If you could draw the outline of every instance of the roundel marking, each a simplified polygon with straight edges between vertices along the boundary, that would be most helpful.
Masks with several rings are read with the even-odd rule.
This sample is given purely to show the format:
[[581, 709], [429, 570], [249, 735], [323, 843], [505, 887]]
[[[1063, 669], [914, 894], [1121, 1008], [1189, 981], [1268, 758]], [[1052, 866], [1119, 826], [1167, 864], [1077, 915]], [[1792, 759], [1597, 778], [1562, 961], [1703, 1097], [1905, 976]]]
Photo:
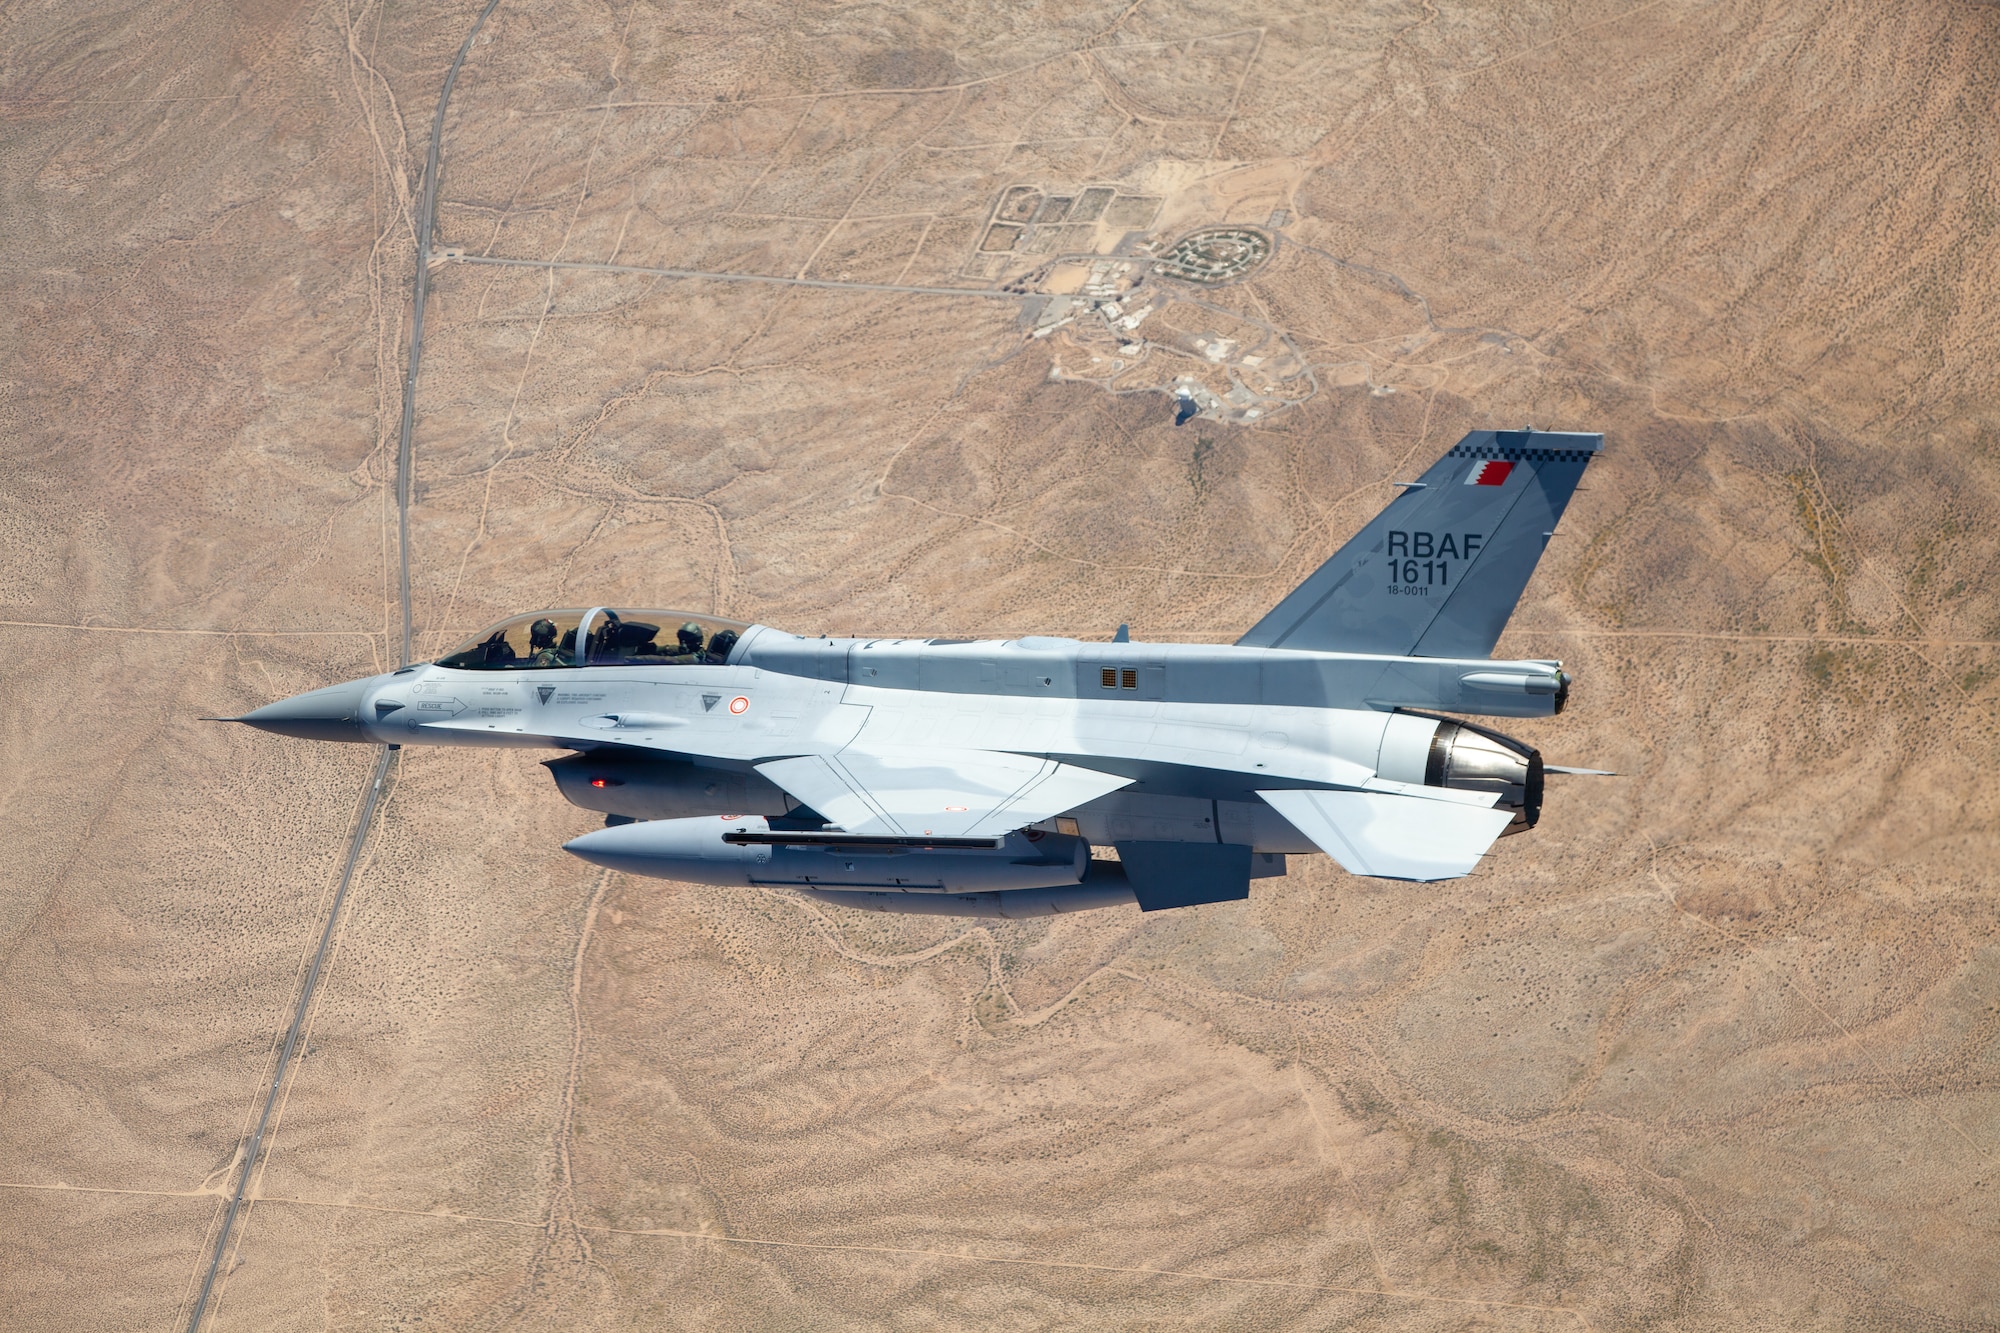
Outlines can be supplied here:
[[731, 699], [728, 706], [730, 713], [740, 715], [746, 712], [750, 705], [749, 699], [744, 696], [738, 696]]

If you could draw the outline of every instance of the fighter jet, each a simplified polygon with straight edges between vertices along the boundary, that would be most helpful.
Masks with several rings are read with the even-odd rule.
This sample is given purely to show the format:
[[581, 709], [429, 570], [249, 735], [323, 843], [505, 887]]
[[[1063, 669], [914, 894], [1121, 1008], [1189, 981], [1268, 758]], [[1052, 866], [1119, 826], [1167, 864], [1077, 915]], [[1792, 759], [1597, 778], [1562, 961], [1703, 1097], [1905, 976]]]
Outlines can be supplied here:
[[565, 799], [608, 818], [565, 849], [600, 867], [683, 882], [786, 888], [821, 902], [880, 911], [1013, 919], [1133, 903], [1147, 912], [1246, 899], [1255, 880], [1285, 874], [1288, 857], [1326, 853], [1352, 875], [1430, 882], [1469, 874], [1497, 840], [1537, 826], [1547, 773], [1596, 771], [1548, 766], [1534, 747], [1464, 718], [1548, 717], [1563, 710], [1572, 682], [1559, 660], [1492, 660], [1489, 655], [1603, 436], [1533, 430], [1471, 432], [1233, 645], [1096, 641], [1037, 636], [1003, 640], [809, 637], [709, 614], [602, 606], [529, 612], [483, 630], [439, 660], [312, 691], [230, 719], [285, 736], [345, 742], [547, 748], [567, 752], [545, 762]]

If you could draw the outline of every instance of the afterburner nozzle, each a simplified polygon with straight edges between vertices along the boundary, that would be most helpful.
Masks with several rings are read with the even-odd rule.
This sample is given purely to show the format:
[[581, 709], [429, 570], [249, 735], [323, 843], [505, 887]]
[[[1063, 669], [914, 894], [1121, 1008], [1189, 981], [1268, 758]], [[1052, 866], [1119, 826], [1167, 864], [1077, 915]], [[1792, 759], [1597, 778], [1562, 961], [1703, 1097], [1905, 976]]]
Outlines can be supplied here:
[[364, 697], [371, 682], [365, 679], [317, 689], [264, 706], [232, 720], [274, 733], [304, 739], [336, 741], [367, 742], [373, 739], [363, 732], [361, 712]]

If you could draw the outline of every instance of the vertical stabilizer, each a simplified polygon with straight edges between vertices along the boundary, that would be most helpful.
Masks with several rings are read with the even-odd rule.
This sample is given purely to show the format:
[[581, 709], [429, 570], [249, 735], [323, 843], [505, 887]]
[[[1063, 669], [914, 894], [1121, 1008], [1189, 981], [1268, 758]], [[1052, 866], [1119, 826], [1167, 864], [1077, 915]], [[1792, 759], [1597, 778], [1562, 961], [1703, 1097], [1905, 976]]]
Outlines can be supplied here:
[[1244, 646], [1440, 657], [1489, 656], [1589, 462], [1603, 448], [1602, 434], [1483, 430], [1470, 433], [1413, 484], [1238, 641]]

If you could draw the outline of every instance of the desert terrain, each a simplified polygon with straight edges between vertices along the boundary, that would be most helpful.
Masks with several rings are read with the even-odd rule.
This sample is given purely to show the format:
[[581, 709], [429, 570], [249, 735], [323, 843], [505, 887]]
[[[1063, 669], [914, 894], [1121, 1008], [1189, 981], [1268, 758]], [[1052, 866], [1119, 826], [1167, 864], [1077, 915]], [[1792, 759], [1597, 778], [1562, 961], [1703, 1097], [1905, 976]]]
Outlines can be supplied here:
[[[1310, 857], [1239, 904], [1004, 923], [885, 917], [595, 871], [559, 850], [598, 819], [563, 802], [533, 753], [406, 749], [392, 760], [201, 1322], [202, 1329], [1975, 1329], [2000, 1327], [2000, 574], [2000, 7], [1966, 1], [1542, 0], [1478, 7], [1394, 0], [877, 5], [517, 3], [29, 4], [0, 13], [0, 646], [0, 1325], [34, 1330], [187, 1329], [349, 852], [378, 754], [198, 721], [369, 672], [438, 655], [487, 622], [546, 605], [686, 606], [807, 632], [1233, 640], [1467, 428], [1603, 430], [1608, 439], [1499, 649], [1564, 659], [1578, 679], [1566, 714], [1506, 729], [1613, 779], [1553, 778], [1541, 827], [1444, 885], [1359, 880]], [[408, 481], [406, 601], [397, 466], [431, 122], [463, 48], [443, 127]]]

